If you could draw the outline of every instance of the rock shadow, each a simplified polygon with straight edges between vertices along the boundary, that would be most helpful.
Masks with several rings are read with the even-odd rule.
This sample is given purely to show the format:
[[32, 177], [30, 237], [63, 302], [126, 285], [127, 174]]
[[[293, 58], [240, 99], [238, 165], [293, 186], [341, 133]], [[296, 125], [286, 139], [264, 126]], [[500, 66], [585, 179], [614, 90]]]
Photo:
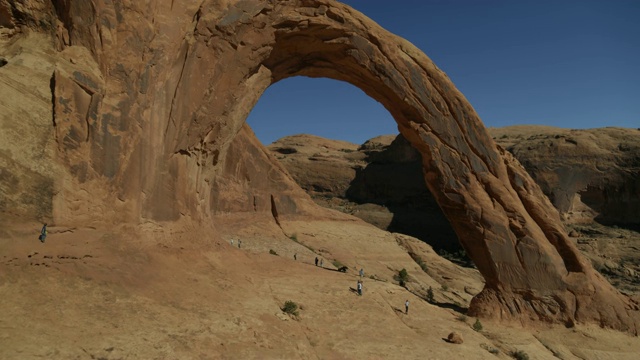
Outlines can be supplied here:
[[[386, 145], [369, 142], [362, 145], [359, 150], [366, 155], [367, 166], [363, 168], [356, 168], [356, 173], [345, 193], [347, 200], [362, 205], [363, 209], [358, 211], [358, 216], [364, 220], [391, 232], [396, 232], [415, 237], [431, 245], [435, 250], [444, 249], [449, 252], [456, 252], [462, 248], [450, 223], [427, 187], [423, 173], [421, 156], [402, 135], [398, 135], [391, 144]], [[392, 215], [389, 222], [387, 210]]]

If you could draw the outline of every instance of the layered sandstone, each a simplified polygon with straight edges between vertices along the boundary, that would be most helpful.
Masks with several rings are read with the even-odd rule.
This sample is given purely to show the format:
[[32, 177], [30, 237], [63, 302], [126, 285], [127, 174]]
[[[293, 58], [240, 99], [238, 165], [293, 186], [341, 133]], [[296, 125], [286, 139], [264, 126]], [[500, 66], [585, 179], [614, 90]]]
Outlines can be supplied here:
[[514, 126], [510, 127], [489, 129], [496, 142], [514, 155], [523, 165], [567, 221], [575, 223], [582, 223], [594, 220], [604, 224], [635, 227], [640, 227], [640, 147], [640, 130], [636, 129], [612, 128], [586, 129], [582, 130], [537, 126]]
[[[187, 221], [209, 227], [214, 213], [247, 209], [270, 212], [276, 219], [312, 207], [307, 195], [279, 182], [287, 175], [272, 176], [275, 159], [266, 166], [247, 166], [232, 150], [250, 110], [268, 85], [291, 76], [325, 77], [350, 82], [384, 105], [394, 117], [403, 136], [420, 152], [426, 184], [486, 280], [485, 289], [472, 301], [470, 313], [495, 318], [541, 320], [568, 323], [582, 320], [636, 333], [637, 329], [630, 301], [616, 292], [579, 254], [563, 229], [557, 212], [515, 158], [497, 146], [466, 99], [426, 55], [406, 41], [387, 32], [355, 10], [332, 0], [306, 0], [279, 2], [237, 1], [145, 1], [1, 1], [0, 21], [8, 30], [3, 46], [22, 46], [35, 37], [45, 45], [39, 50], [49, 55], [41, 66], [18, 60], [23, 51], [7, 57], [0, 70], [3, 74], [20, 65], [42, 72], [36, 91], [44, 95], [33, 100], [44, 116], [35, 120], [28, 104], [2, 103], [15, 114], [22, 114], [36, 138], [47, 139], [36, 144], [27, 136], [17, 145], [21, 150], [33, 146], [41, 164], [54, 164], [47, 168], [30, 165], [31, 157], [11, 152], [3, 142], [4, 163], [11, 163], [12, 173], [2, 178], [19, 178], [27, 168], [52, 185], [39, 195], [40, 202], [51, 202], [51, 209], [36, 215], [25, 207], [13, 215], [44, 219], [67, 225]], [[217, 196], [229, 181], [238, 186], [220, 202]], [[13, 116], [3, 115], [2, 127], [17, 123]], [[2, 80], [2, 87], [16, 89], [26, 85], [18, 79], [18, 86]], [[25, 187], [14, 199], [28, 196], [31, 190]], [[8, 200], [7, 185], [3, 185], [2, 201]]]

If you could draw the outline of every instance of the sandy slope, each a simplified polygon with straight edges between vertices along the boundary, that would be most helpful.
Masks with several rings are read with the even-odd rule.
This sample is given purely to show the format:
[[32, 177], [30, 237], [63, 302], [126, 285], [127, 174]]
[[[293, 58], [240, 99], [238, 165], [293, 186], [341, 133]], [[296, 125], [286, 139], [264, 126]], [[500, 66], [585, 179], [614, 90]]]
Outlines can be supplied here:
[[[470, 327], [475, 319], [467, 319], [458, 311], [482, 285], [478, 272], [458, 267], [438, 257], [427, 246], [411, 238], [387, 233], [358, 220], [309, 221], [297, 218], [282, 222], [282, 230], [268, 219], [219, 218], [225, 225], [216, 238], [206, 238], [206, 233], [147, 224], [143, 235], [130, 228], [108, 230], [52, 228], [45, 244], [37, 242], [38, 224], [6, 225], [0, 240], [0, 358], [5, 359], [400, 359], [508, 359], [509, 351], [524, 350], [531, 359], [637, 359], [640, 341], [625, 334], [591, 327], [523, 329], [519, 326], [483, 322], [484, 330], [478, 333]], [[300, 315], [296, 320], [279, 309], [289, 299], [301, 305]], [[411, 274], [408, 290], [397, 285], [392, 276], [403, 267]], [[365, 268], [364, 297], [354, 294], [359, 267]], [[407, 254], [407, 249], [419, 254], [428, 263], [428, 273], [423, 272]], [[461, 333], [465, 342], [459, 346], [443, 340], [452, 330]], [[429, 285], [435, 290], [436, 304], [430, 304], [422, 298]], [[350, 268], [346, 274], [332, 270], [335, 258]], [[312, 265], [317, 254], [324, 260], [325, 269]], [[411, 302], [409, 315], [403, 314], [405, 299]], [[237, 239], [242, 239], [242, 249], [237, 248]], [[269, 248], [280, 256], [269, 255]]]

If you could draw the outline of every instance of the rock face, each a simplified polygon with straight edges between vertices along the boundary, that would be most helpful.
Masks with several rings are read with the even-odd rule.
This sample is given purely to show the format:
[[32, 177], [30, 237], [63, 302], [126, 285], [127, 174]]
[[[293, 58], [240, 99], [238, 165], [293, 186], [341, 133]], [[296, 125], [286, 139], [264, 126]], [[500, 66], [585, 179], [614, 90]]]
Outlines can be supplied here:
[[[210, 226], [209, 217], [219, 212], [244, 210], [271, 211], [275, 218], [312, 208], [311, 200], [301, 191], [293, 190], [294, 183], [283, 174], [271, 179], [275, 159], [266, 166], [246, 164], [249, 159], [234, 152], [251, 146], [235, 138], [251, 135], [243, 134], [243, 122], [261, 94], [270, 84], [292, 76], [326, 77], [350, 82], [384, 105], [394, 117], [403, 136], [421, 153], [425, 182], [486, 281], [485, 289], [473, 299], [469, 314], [516, 320], [532, 319], [566, 323], [589, 322], [637, 333], [632, 303], [598, 275], [570, 241], [562, 227], [557, 211], [514, 157], [497, 147], [470, 104], [429, 58], [408, 42], [391, 34], [355, 10], [331, 0], [306, 0], [281, 2], [233, 1], [76, 1], [26, 1], [0, 0], [0, 23], [5, 24], [2, 47], [20, 47], [39, 40], [47, 56], [38, 61], [20, 51], [12, 52], [0, 69], [1, 87], [39, 94], [31, 100], [40, 115], [30, 112], [32, 105], [2, 102], [2, 127], [25, 126], [29, 137], [14, 140], [15, 148], [2, 141], [3, 160], [12, 170], [2, 176], [2, 203], [28, 197], [35, 184], [9, 193], [15, 180], [29, 170], [42, 176], [40, 182], [53, 184], [38, 194], [33, 206], [12, 210], [14, 216], [49, 218], [59, 224], [102, 224], [176, 221], [180, 220]], [[32, 90], [16, 76], [7, 82], [5, 75], [23, 67], [37, 69], [40, 75]], [[28, 210], [48, 201], [52, 207], [37, 214]]]
[[[342, 144], [338, 147], [331, 145], [334, 141], [306, 135], [281, 138], [268, 147], [298, 183], [321, 205], [352, 214], [382, 229], [418, 237], [438, 249], [456, 251], [457, 237], [424, 183], [420, 155], [402, 136], [385, 135], [372, 139], [357, 148], [355, 144]], [[564, 223], [572, 227], [584, 225], [599, 227], [594, 222], [621, 228], [640, 229], [640, 194], [637, 175], [640, 171], [640, 132], [636, 129], [609, 128], [582, 130], [572, 130], [543, 126], [512, 126], [503, 128], [490, 128], [489, 132], [498, 144], [513, 154], [523, 165], [559, 211]], [[315, 165], [318, 155], [322, 155], [322, 168]], [[630, 252], [628, 258], [633, 259], [637, 256]], [[338, 177], [331, 175], [340, 172]]]
[[640, 228], [640, 148], [640, 129], [606, 128], [582, 130], [572, 130], [538, 126], [515, 126], [503, 128], [489, 129], [497, 143], [512, 153], [523, 165], [567, 221], [577, 223], [595, 220], [604, 224], [612, 224]]
[[402, 136], [386, 135], [371, 139], [360, 146], [349, 143], [325, 139], [309, 135], [296, 135], [283, 138], [267, 146], [300, 186], [320, 205], [354, 215], [384, 230], [406, 234], [422, 239], [437, 249], [443, 249], [451, 252], [459, 250], [459, 243], [454, 231], [426, 186], [422, 171], [421, 155]]

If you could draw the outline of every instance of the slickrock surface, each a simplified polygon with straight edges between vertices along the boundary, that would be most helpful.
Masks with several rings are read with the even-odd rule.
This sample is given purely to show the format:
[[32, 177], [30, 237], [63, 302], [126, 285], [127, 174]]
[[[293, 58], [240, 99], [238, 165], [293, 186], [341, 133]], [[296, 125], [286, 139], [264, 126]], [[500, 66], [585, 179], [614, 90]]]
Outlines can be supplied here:
[[[425, 243], [409, 237], [394, 235], [352, 218], [340, 221], [305, 218], [281, 222], [286, 234], [267, 215], [250, 217], [229, 214], [217, 216], [222, 240], [213, 240], [208, 233], [175, 224], [161, 226], [150, 223], [141, 228], [118, 226], [105, 231], [87, 228], [52, 227], [44, 245], [36, 240], [40, 224], [2, 224], [3, 235], [0, 239], [0, 295], [3, 299], [0, 314], [0, 358], [5, 359], [203, 359], [488, 359], [511, 359], [510, 352], [522, 350], [532, 359], [599, 359], [636, 360], [638, 337], [585, 324], [570, 328], [559, 326], [522, 327], [481, 319], [483, 330], [478, 333], [471, 328], [476, 319], [461, 313], [474, 292], [482, 288], [482, 276], [475, 270], [460, 268], [437, 256]], [[280, 310], [288, 299], [301, 306], [297, 319]], [[405, 289], [392, 277], [405, 267], [410, 277]], [[422, 257], [428, 268], [426, 274], [408, 255], [407, 248]], [[362, 298], [354, 293], [360, 267], [365, 273]], [[464, 344], [450, 344], [444, 340], [453, 330], [464, 338]], [[335, 271], [335, 259], [349, 267], [346, 273]], [[431, 286], [435, 302], [429, 303], [422, 297]], [[316, 256], [323, 258], [325, 269], [312, 265]], [[411, 302], [409, 316], [403, 313], [406, 298]], [[279, 256], [268, 254], [272, 248]], [[235, 245], [242, 239], [241, 249]]]
[[[3, 167], [0, 203], [8, 217], [52, 222], [56, 226], [108, 228], [121, 224], [134, 225], [184, 223], [194, 236], [203, 233], [219, 239], [221, 233], [212, 220], [217, 214], [266, 214], [279, 225], [289, 216], [326, 214], [267, 156], [262, 163], [249, 131], [243, 130], [246, 117], [264, 90], [272, 83], [293, 76], [327, 77], [350, 82], [384, 105], [394, 117], [403, 136], [421, 153], [425, 181], [485, 280], [485, 287], [472, 299], [468, 314], [515, 322], [592, 323], [637, 334], [637, 306], [607, 283], [579, 252], [562, 227], [558, 213], [516, 159], [496, 145], [471, 106], [443, 72], [412, 44], [386, 31], [355, 10], [332, 0], [267, 2], [249, 1], [148, 1], [144, 2], [0, 0], [2, 62], [0, 84], [2, 96], [0, 127], [12, 130], [2, 133], [1, 151]], [[31, 178], [25, 186], [13, 186], [23, 178]]]

